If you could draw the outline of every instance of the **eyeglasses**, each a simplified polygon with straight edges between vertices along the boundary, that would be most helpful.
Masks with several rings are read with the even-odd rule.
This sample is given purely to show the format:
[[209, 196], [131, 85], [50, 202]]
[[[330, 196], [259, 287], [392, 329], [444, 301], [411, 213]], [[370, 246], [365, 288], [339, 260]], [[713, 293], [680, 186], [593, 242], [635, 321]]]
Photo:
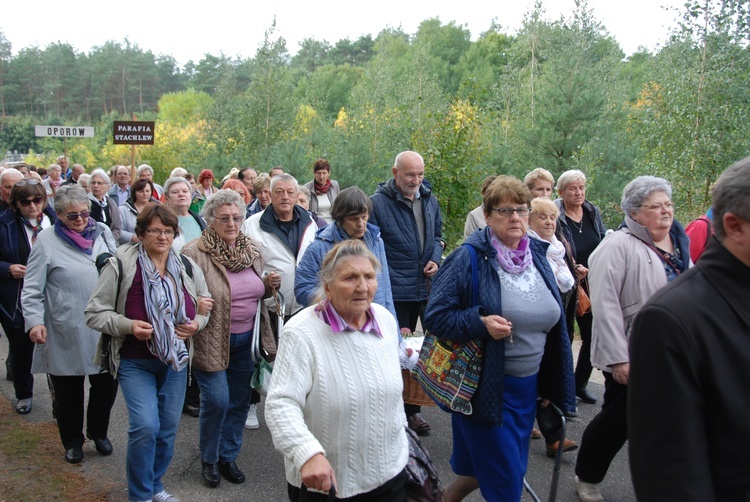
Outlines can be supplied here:
[[640, 205], [639, 207], [648, 209], [653, 210], [660, 210], [663, 208], [667, 210], [673, 209], [673, 205], [672, 202], [665, 202], [667, 203], [652, 204], [648, 204]]
[[22, 199], [18, 200], [18, 203], [22, 206], [27, 207], [31, 205], [32, 204], [34, 204], [38, 206], [42, 204], [44, 200], [44, 198], [40, 196], [38, 196], [31, 199]]
[[514, 212], [520, 217], [524, 217], [528, 216], [530, 209], [529, 207], [512, 208], [504, 207], [499, 208], [491, 208], [492, 211], [496, 211], [500, 217], [505, 218], [510, 218]]
[[168, 238], [173, 238], [175, 235], [175, 231], [170, 229], [166, 230], [154, 229], [148, 229], [144, 231], [152, 236], [157, 237], [159, 237], [163, 235], [167, 237]]
[[232, 220], [235, 224], [239, 225], [244, 221], [244, 217], [240, 216], [236, 216], [232, 217], [228, 216], [223, 216], [225, 217], [220, 217], [214, 218], [218, 221], [224, 225], [225, 225], [229, 224]]
[[65, 217], [70, 221], [76, 221], [79, 217], [84, 219], [88, 219], [90, 215], [90, 211], [86, 210], [79, 213], [74, 213], [66, 214]]

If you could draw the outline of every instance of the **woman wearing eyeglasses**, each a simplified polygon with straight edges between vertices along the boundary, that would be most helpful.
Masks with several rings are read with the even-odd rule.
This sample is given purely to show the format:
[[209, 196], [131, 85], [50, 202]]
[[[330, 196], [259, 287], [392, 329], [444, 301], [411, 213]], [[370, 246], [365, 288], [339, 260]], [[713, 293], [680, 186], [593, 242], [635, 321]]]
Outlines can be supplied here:
[[621, 208], [625, 214], [623, 222], [618, 230], [605, 238], [589, 258], [592, 311], [594, 315], [591, 362], [604, 373], [605, 381], [604, 401], [600, 412], [589, 424], [583, 434], [575, 469], [578, 494], [583, 502], [603, 500], [598, 484], [604, 479], [611, 462], [627, 439], [626, 412], [627, 394], [630, 364], [628, 346], [633, 319], [648, 299], [657, 291], [690, 267], [689, 240], [681, 224], [674, 219], [674, 209], [671, 202], [672, 188], [666, 180], [651, 176], [640, 176], [629, 183], [622, 193]]
[[85, 326], [84, 310], [98, 279], [98, 273], [95, 263], [96, 257], [103, 252], [114, 253], [116, 246], [109, 228], [90, 217], [90, 200], [86, 191], [74, 184], [59, 187], [55, 194], [55, 208], [59, 218], [55, 224], [39, 233], [29, 256], [21, 299], [26, 328], [32, 341], [36, 344], [31, 372], [49, 374], [55, 390], [56, 415], [61, 439], [66, 451], [65, 458], [69, 463], [78, 463], [83, 459], [84, 427], [84, 379], [88, 375], [90, 387], [85, 436], [94, 441], [96, 449], [102, 455], [110, 455], [113, 447], [107, 437], [110, 412], [116, 393], [116, 384], [110, 373], [100, 373], [100, 365], [94, 363], [100, 333]]
[[202, 271], [192, 262], [179, 256], [172, 248], [174, 238], [179, 233], [177, 217], [166, 207], [155, 202], [145, 205], [137, 218], [135, 230], [140, 242], [121, 246], [104, 267], [97, 285], [86, 308], [86, 321], [91, 327], [111, 334], [110, 364], [116, 373], [128, 411], [129, 426], [126, 465], [129, 501], [143, 501], [174, 502], [178, 500], [166, 491], [162, 479], [171, 461], [185, 394], [189, 353], [186, 341], [207, 324], [208, 314], [201, 309], [199, 298], [209, 296]]
[[[254, 367], [251, 358], [253, 330], [256, 316], [261, 316], [259, 327], [265, 351], [272, 355], [276, 353], [276, 346], [270, 326], [267, 308], [261, 299], [270, 296], [272, 287], [280, 287], [281, 277], [273, 272], [262, 279], [263, 259], [260, 249], [255, 242], [240, 231], [246, 210], [245, 203], [236, 191], [229, 189], [218, 191], [207, 199], [201, 212], [208, 225], [199, 238], [187, 244], [183, 249], [183, 253], [193, 259], [204, 272], [214, 302], [211, 319], [205, 329], [194, 338], [193, 370], [200, 388], [199, 445], [202, 462], [202, 477], [209, 487], [219, 486], [222, 477], [233, 483], [243, 483], [246, 477], [235, 462], [241, 448], [246, 417], [253, 401], [251, 397], [253, 390], [249, 384]], [[258, 395], [255, 402], [261, 401]]]
[[[511, 176], [498, 176], [483, 194], [483, 206], [487, 227], [474, 231], [464, 243], [449, 256], [436, 274], [424, 319], [425, 327], [438, 338], [459, 342], [481, 341], [483, 358], [479, 386], [471, 401], [473, 411], [468, 415], [457, 413], [452, 414], [453, 446], [451, 465], [458, 478], [444, 490], [444, 502], [460, 501], [478, 487], [486, 500], [519, 501], [521, 497], [528, 458], [530, 436], [536, 412], [537, 396], [548, 399], [565, 412], [575, 411], [575, 402], [572, 355], [559, 288], [547, 258], [545, 244], [527, 236], [531, 192], [521, 181]], [[477, 298], [473, 298], [471, 249], [476, 253]]]
[[13, 383], [17, 400], [16, 411], [22, 415], [31, 412], [34, 380], [31, 371], [34, 345], [31, 341], [25, 328], [20, 299], [29, 255], [41, 230], [54, 225], [58, 218], [53, 210], [47, 206], [45, 188], [37, 180], [21, 180], [13, 186], [10, 193], [9, 202], [10, 209], [0, 213], [0, 322], [9, 340], [9, 357], [14, 378]]

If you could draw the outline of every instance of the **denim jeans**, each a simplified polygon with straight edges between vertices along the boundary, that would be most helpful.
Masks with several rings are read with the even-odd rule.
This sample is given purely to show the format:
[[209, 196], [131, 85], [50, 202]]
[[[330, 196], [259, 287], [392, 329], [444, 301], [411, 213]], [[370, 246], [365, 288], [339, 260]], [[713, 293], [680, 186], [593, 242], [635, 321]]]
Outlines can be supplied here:
[[250, 405], [252, 389], [250, 383], [254, 367], [251, 357], [252, 330], [241, 334], [230, 334], [230, 345], [229, 364], [226, 370], [213, 372], [205, 371], [195, 368], [194, 373], [200, 388], [201, 397], [199, 422], [200, 434], [199, 446], [202, 460], [208, 463], [227, 462], [235, 460], [241, 449], [245, 422]]
[[122, 358], [117, 375], [129, 415], [128, 444], [126, 463], [129, 501], [151, 500], [153, 495], [165, 490], [161, 480], [170, 463], [174, 452], [174, 443], [181, 415], [187, 382], [186, 369], [177, 372], [157, 359], [137, 359]]

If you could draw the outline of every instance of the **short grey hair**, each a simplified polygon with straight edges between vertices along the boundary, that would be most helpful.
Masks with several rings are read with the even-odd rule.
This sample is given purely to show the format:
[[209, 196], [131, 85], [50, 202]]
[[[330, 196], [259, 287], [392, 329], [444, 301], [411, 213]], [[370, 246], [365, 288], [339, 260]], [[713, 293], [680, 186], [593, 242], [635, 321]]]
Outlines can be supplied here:
[[270, 186], [270, 191], [273, 192], [274, 188], [281, 182], [289, 182], [294, 183], [296, 190], [299, 190], [299, 185], [296, 179], [291, 175], [287, 173], [283, 173], [275, 176], [271, 179]]
[[307, 197], [309, 201], [312, 197], [311, 192], [306, 186], [302, 185], [300, 186], [299, 187], [299, 192], [301, 192], [307, 196], [305, 197]]
[[626, 185], [623, 191], [621, 202], [621, 209], [627, 216], [631, 216], [633, 212], [637, 210], [649, 196], [656, 192], [664, 192], [671, 200], [672, 194], [672, 188], [668, 181], [662, 178], [651, 176], [639, 176]]
[[54, 164], [50, 164], [47, 169], [48, 172], [54, 170], [62, 170], [61, 166], [59, 164], [53, 163]]
[[69, 185], [62, 185], [57, 190], [54, 197], [54, 210], [60, 215], [70, 206], [74, 204], [85, 204], [90, 211], [91, 201], [86, 191], [78, 185], [71, 184]]
[[181, 167], [176, 167], [171, 171], [170, 176], [170, 178], [181, 177], [185, 178], [184, 177], [188, 172], [185, 168]]
[[135, 176], [137, 178], [139, 178], [142, 173], [142, 172], [149, 171], [153, 177], [154, 172], [153, 168], [150, 165], [146, 164], [142, 164], [137, 168]]
[[90, 174], [90, 178], [92, 179], [96, 176], [98, 176], [102, 178], [107, 184], [111, 186], [111, 180], [107, 173], [105, 172], [103, 168], [95, 168]]
[[346, 259], [354, 257], [363, 257], [368, 259], [371, 263], [376, 273], [378, 273], [381, 267], [380, 262], [362, 241], [358, 239], [349, 239], [341, 241], [337, 244], [325, 255], [318, 274], [318, 287], [314, 295], [313, 303], [321, 301], [325, 299], [325, 285], [330, 284], [332, 282], [340, 264]]
[[746, 157], [726, 169], [715, 184], [712, 191], [713, 207], [712, 220], [715, 236], [721, 241], [725, 240], [726, 234], [723, 222], [723, 218], [726, 213], [731, 213], [745, 221], [750, 222], [750, 198], [748, 194], [750, 190], [750, 157]]
[[239, 210], [240, 215], [244, 216], [246, 213], [246, 205], [240, 195], [232, 189], [221, 189], [208, 197], [202, 208], [201, 213], [208, 225], [212, 225], [214, 220], [214, 213], [216, 209], [226, 205], [235, 205]]
[[556, 190], [559, 192], [564, 190], [569, 184], [582, 181], [585, 185], [586, 181], [586, 176], [582, 171], [578, 170], [569, 170], [562, 173], [558, 179], [557, 184]]
[[180, 176], [175, 177], [171, 177], [166, 180], [163, 187], [165, 196], [168, 197], [170, 188], [179, 183], [183, 183], [187, 186], [189, 191], [192, 192], [192, 186], [188, 180]]
[[14, 168], [5, 168], [4, 170], [0, 172], [0, 182], [1, 184], [6, 176], [14, 175], [18, 176], [22, 179], [24, 177], [23, 173], [18, 170]]
[[83, 186], [84, 185], [89, 186], [93, 174], [86, 173], [82, 173], [79, 177], [77, 182], [79, 186]]

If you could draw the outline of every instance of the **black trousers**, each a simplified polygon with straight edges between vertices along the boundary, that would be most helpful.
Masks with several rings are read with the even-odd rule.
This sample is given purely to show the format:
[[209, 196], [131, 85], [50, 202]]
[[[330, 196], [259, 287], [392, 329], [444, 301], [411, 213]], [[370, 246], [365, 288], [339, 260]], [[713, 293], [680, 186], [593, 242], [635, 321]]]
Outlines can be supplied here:
[[3, 328], [7, 336], [9, 344], [9, 353], [8, 358], [10, 362], [10, 367], [14, 377], [13, 381], [16, 398], [19, 400], [33, 397], [33, 392], [34, 378], [31, 372], [31, 367], [33, 358], [34, 344], [30, 339], [27, 333], [21, 328], [16, 328], [3, 325]]
[[624, 445], [627, 439], [627, 386], [617, 383], [609, 372], [605, 372], [605, 391], [602, 409], [586, 428], [583, 434], [575, 468], [575, 473], [582, 481], [590, 483], [598, 483], [603, 480], [613, 459]]
[[[396, 476], [379, 487], [365, 493], [346, 498], [340, 498], [336, 497], [336, 501], [355, 502], [406, 502], [406, 496], [405, 486], [407, 478], [406, 471], [404, 470]], [[316, 492], [312, 492], [308, 491], [304, 500], [311, 502], [327, 502], [329, 495]], [[291, 502], [296, 502], [301, 501], [301, 489], [288, 483], [288, 494]]]
[[[66, 450], [72, 448], [81, 448], [85, 440], [83, 432], [84, 418], [84, 390], [85, 376], [59, 376], [51, 375], [56, 394], [56, 407], [58, 428], [62, 442]], [[117, 383], [110, 373], [101, 373], [94, 375], [88, 375], [90, 387], [89, 392], [89, 399], [86, 414], [86, 430], [89, 435], [99, 438], [107, 437], [111, 409], [115, 399], [117, 390]]]
[[[418, 320], [423, 320], [424, 310], [426, 305], [426, 301], [417, 301], [415, 302], [394, 302], [394, 306], [396, 313], [399, 328], [407, 327], [413, 332], [416, 328]], [[417, 405], [407, 404], [405, 402], [404, 409], [407, 417], [421, 412], [421, 407]]]
[[[586, 388], [593, 369], [590, 358], [593, 317], [590, 312], [581, 317], [576, 317], [581, 337], [582, 344], [579, 353], [575, 371], [575, 377], [576, 389]], [[570, 324], [572, 334], [572, 321]]]

